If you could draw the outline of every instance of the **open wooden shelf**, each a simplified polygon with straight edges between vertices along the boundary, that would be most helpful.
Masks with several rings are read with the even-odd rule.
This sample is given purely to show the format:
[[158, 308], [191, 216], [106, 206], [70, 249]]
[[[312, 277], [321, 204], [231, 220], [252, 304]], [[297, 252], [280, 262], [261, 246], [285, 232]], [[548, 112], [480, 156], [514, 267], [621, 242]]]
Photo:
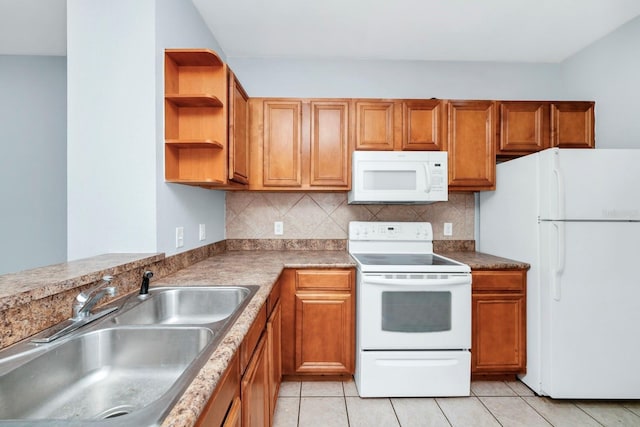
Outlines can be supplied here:
[[223, 144], [217, 141], [212, 140], [208, 139], [166, 139], [165, 142], [168, 145], [184, 148], [213, 148], [222, 149], [224, 148]]
[[223, 107], [223, 102], [216, 96], [208, 94], [165, 94], [165, 99], [179, 107]]
[[212, 186], [225, 184], [227, 176], [228, 137], [227, 133], [228, 119], [228, 85], [227, 67], [215, 52], [207, 49], [166, 49], [165, 54], [165, 177], [166, 181], [195, 185], [207, 185]]
[[176, 65], [181, 66], [222, 66], [223, 62], [216, 52], [208, 49], [201, 49], [198, 48], [194, 49], [166, 49], [165, 52], [166, 56], [170, 58]]

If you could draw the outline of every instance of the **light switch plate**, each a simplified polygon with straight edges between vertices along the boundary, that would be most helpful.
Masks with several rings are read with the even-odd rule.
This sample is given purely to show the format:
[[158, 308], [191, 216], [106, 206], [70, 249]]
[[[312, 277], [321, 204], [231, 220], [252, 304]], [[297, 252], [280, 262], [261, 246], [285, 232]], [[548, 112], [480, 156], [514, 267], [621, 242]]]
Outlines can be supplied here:
[[281, 221], [275, 221], [274, 224], [274, 234], [277, 235], [283, 235], [283, 222]]
[[453, 233], [452, 228], [452, 223], [447, 223], [444, 223], [444, 228], [443, 232], [444, 236], [452, 236]]
[[176, 227], [175, 231], [176, 233], [176, 248], [179, 248], [184, 246], [184, 227], [180, 226], [181, 227]]
[[206, 228], [205, 224], [199, 224], [199, 239], [200, 241], [204, 241], [206, 238]]

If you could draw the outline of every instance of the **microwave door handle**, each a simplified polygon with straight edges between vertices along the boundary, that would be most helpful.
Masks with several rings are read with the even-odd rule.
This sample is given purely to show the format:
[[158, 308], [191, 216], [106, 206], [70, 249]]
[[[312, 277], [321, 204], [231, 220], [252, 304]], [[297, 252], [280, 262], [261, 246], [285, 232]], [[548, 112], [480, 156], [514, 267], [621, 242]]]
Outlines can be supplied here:
[[363, 283], [367, 285], [369, 284], [376, 285], [397, 285], [420, 286], [433, 286], [452, 285], [450, 286], [459, 285], [467, 285], [471, 283], [471, 278], [468, 276], [457, 276], [445, 279], [409, 279], [385, 278], [382, 276], [374, 276], [372, 277], [363, 277]]
[[429, 164], [425, 162], [423, 165], [425, 173], [426, 184], [425, 193], [430, 193], [431, 189], [431, 178], [430, 171], [428, 165]]

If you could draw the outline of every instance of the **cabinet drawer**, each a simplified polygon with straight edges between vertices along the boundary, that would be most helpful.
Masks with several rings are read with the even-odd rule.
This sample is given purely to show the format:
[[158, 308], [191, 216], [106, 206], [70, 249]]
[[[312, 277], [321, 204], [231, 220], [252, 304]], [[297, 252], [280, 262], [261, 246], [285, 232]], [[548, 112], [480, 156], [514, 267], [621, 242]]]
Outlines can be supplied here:
[[525, 290], [526, 278], [526, 270], [490, 270], [482, 271], [472, 271], [472, 291], [503, 291], [524, 292]]
[[267, 309], [266, 304], [263, 305], [243, 341], [241, 348], [241, 373], [245, 370], [260, 338], [265, 328], [267, 318], [266, 313]]
[[296, 289], [303, 289], [328, 290], [349, 290], [352, 288], [353, 278], [353, 270], [296, 270]]

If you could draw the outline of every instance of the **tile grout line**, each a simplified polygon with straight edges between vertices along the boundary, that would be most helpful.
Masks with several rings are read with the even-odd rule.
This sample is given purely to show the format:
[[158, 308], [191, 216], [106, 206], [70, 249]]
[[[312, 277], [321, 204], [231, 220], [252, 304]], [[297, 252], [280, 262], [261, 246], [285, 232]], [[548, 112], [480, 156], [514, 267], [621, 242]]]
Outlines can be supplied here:
[[434, 398], [434, 400], [438, 408], [441, 412], [445, 418], [450, 427], [453, 427], [453, 425], [451, 421], [443, 410], [439, 403], [437, 398]]
[[391, 398], [388, 398], [390, 404], [392, 408], [394, 414], [398, 423], [398, 426], [401, 427], [402, 427], [400, 420], [395, 407]]
[[[500, 426], [504, 427], [504, 426], [496, 416], [485, 404], [480, 398], [481, 397], [474, 394], [475, 397], [480, 403], [489, 413], [496, 421]], [[482, 396], [485, 397], [514, 397], [512, 396]]]
[[526, 396], [522, 396], [518, 394], [517, 397], [518, 397], [528, 406], [544, 420], [552, 427], [554, 427], [554, 425], [552, 421], [548, 419], [542, 414], [538, 411], [537, 412], [536, 408], [529, 404], [529, 402], [525, 399], [523, 398]]
[[571, 401], [571, 403], [581, 411], [594, 420], [594, 421], [602, 426], [604, 426], [606, 425], [602, 423], [593, 416], [574, 401]]
[[342, 396], [345, 409], [346, 416], [347, 420], [347, 427], [350, 427], [350, 420], [348, 407], [346, 399], [346, 395], [344, 387], [344, 382], [341, 381], [341, 386], [343, 395]]

